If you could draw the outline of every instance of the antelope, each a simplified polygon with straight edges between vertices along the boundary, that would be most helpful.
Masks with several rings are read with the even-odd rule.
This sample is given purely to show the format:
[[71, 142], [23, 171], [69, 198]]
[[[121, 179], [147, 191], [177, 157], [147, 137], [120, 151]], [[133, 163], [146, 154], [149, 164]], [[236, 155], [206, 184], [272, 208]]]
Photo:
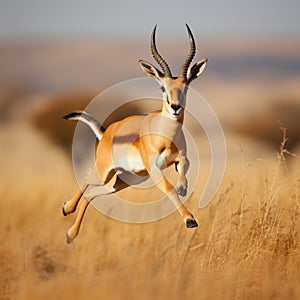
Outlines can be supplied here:
[[[197, 221], [182, 203], [179, 197], [187, 194], [188, 183], [186, 176], [189, 166], [186, 143], [182, 129], [186, 99], [189, 84], [203, 72], [208, 59], [203, 59], [190, 66], [196, 52], [196, 47], [193, 35], [188, 25], [185, 23], [189, 38], [190, 49], [180, 69], [178, 78], [173, 76], [167, 63], [160, 54], [157, 49], [155, 40], [156, 26], [154, 27], [151, 37], [151, 49], [152, 55], [162, 70], [143, 60], [139, 60], [139, 64], [144, 72], [159, 83], [162, 93], [162, 109], [143, 115], [133, 115], [111, 124], [105, 129], [94, 118], [83, 111], [75, 111], [63, 117], [68, 120], [78, 120], [87, 124], [94, 133], [99, 141], [96, 152], [96, 159], [95, 166], [100, 186], [106, 186], [105, 190], [97, 195], [105, 195], [116, 192], [131, 185], [122, 180], [122, 175], [131, 174], [137, 176], [144, 174], [154, 180], [158, 188], [163, 191], [174, 204], [181, 216], [187, 228], [198, 227]], [[75, 221], [67, 233], [67, 242], [71, 243], [78, 234], [86, 210], [90, 202], [84, 194], [90, 183], [86, 183], [71, 200], [64, 203], [62, 211], [65, 216], [75, 211], [78, 203], [80, 203]], [[177, 185], [173, 186], [163, 173], [164, 169], [174, 164], [178, 175]], [[114, 180], [112, 187], [108, 187], [108, 183]]]

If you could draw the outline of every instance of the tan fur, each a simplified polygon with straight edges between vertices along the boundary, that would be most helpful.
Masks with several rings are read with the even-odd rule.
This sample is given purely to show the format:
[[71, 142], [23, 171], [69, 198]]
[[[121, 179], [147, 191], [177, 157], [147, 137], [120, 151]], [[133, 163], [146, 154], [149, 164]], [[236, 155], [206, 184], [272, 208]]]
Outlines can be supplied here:
[[[104, 187], [103, 191], [99, 191], [98, 196], [116, 192], [128, 186], [115, 175], [124, 171], [137, 175], [148, 174], [162, 191], [170, 198], [182, 217], [187, 227], [196, 227], [197, 223], [191, 214], [181, 202], [178, 195], [186, 195], [187, 189], [187, 181], [186, 174], [189, 166], [189, 162], [186, 156], [186, 144], [182, 128], [187, 91], [187, 85], [201, 74], [205, 67], [207, 60], [205, 59], [194, 65], [193, 70], [186, 78], [165, 77], [161, 72], [152, 65], [144, 61], [140, 61], [141, 66], [148, 76], [159, 82], [163, 92], [162, 109], [145, 115], [130, 116], [109, 126], [99, 142], [96, 154], [96, 168], [99, 181], [96, 185]], [[64, 216], [74, 212], [80, 199], [82, 198], [76, 218], [74, 223], [67, 233], [67, 240], [69, 244], [78, 234], [83, 217], [89, 202], [83, 195], [89, 184], [87, 184], [73, 198], [64, 204], [63, 209]], [[161, 171], [174, 163], [179, 176], [176, 188], [172, 185]], [[116, 178], [116, 182], [108, 187], [113, 178]]]
[[[187, 182], [185, 175], [187, 170], [185, 170], [188, 163], [186, 156], [186, 146], [182, 128], [183, 113], [174, 119], [166, 110], [165, 105], [162, 110], [151, 113], [149, 115], [133, 116], [124, 119], [109, 126], [99, 143], [97, 150], [96, 166], [99, 178], [101, 183], [106, 184], [112, 179], [117, 170], [123, 169], [136, 174], [143, 172], [152, 176], [154, 180], [161, 177], [158, 183], [158, 187], [173, 201], [179, 212], [185, 221], [194, 218], [189, 211], [182, 205], [175, 189], [167, 179], [163, 175], [161, 170], [175, 163], [180, 177], [178, 183], [183, 186], [186, 186]], [[80, 206], [76, 219], [73, 225], [69, 230], [67, 236], [67, 241], [71, 242], [78, 234], [83, 216], [89, 203], [84, 196], [83, 201]], [[73, 199], [65, 203], [64, 208], [64, 213], [68, 214], [74, 211], [83, 193], [80, 190]], [[135, 160], [142, 162], [143, 167], [136, 170], [131, 169], [125, 162], [128, 161], [128, 157], [134, 157]], [[151, 159], [156, 159], [162, 157], [162, 166], [153, 165]], [[128, 151], [120, 151], [123, 146], [128, 146]], [[122, 158], [125, 161], [122, 166]]]

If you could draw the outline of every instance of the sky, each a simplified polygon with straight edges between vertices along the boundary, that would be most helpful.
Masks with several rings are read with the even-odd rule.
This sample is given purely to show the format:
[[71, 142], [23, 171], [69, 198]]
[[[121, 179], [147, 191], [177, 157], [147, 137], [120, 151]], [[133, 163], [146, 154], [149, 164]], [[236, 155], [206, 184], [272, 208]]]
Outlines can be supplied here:
[[184, 25], [186, 21], [196, 33], [214, 38], [223, 37], [249, 36], [272, 37], [285, 37], [300, 38], [300, 0], [249, 0], [245, 1], [231, 0], [224, 1], [202, 0], [168, 1], [159, 0], [128, 0], [124, 1], [110, 0], [32, 0], [0, 0], [0, 39], [36, 38], [93, 37], [131, 37], [148, 35], [154, 25], [158, 25], [163, 34], [177, 36], [186, 34]]

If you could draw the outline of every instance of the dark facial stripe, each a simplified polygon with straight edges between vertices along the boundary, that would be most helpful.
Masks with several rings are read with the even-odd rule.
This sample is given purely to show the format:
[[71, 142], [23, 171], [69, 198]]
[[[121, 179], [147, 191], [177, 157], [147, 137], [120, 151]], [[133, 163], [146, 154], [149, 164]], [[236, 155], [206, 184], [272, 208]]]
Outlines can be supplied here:
[[183, 94], [181, 90], [177, 89], [173, 89], [170, 91], [170, 95], [172, 100], [175, 99], [173, 100], [178, 99], [176, 100], [181, 101], [183, 96]]

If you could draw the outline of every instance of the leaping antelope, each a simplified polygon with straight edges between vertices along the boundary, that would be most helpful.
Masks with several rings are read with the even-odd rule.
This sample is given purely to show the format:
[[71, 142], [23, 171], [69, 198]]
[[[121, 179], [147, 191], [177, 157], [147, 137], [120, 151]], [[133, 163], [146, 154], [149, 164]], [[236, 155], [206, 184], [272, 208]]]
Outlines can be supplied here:
[[[167, 63], [159, 53], [156, 47], [155, 40], [156, 26], [154, 27], [151, 38], [151, 51], [154, 58], [160, 66], [161, 71], [148, 62], [141, 60], [139, 62], [142, 69], [149, 77], [155, 79], [159, 84], [162, 91], [162, 109], [145, 115], [134, 115], [109, 125], [106, 130], [92, 117], [84, 112], [73, 112], [63, 117], [68, 120], [79, 120], [87, 124], [95, 134], [99, 141], [96, 152], [96, 168], [99, 179], [99, 185], [107, 187], [101, 195], [114, 193], [128, 186], [121, 178], [121, 174], [130, 174], [139, 175], [145, 173], [155, 180], [158, 187], [172, 200], [183, 219], [187, 228], [198, 227], [197, 223], [193, 216], [181, 202], [178, 195], [185, 196], [187, 192], [187, 181], [186, 174], [189, 167], [189, 162], [186, 156], [186, 144], [182, 128], [188, 85], [203, 72], [208, 59], [202, 59], [190, 67], [196, 51], [195, 40], [189, 27], [186, 23], [187, 32], [189, 36], [190, 50], [182, 66], [178, 77], [173, 77], [170, 69]], [[78, 233], [86, 209], [91, 200], [86, 198], [84, 194], [89, 185], [87, 182], [70, 201], [63, 203], [63, 214], [67, 215], [74, 212], [80, 199], [82, 198], [75, 221], [67, 233], [67, 242], [71, 243]], [[174, 163], [179, 176], [177, 186], [173, 186], [163, 174], [163, 170]], [[108, 188], [108, 184], [111, 180], [115, 180], [113, 187]]]

